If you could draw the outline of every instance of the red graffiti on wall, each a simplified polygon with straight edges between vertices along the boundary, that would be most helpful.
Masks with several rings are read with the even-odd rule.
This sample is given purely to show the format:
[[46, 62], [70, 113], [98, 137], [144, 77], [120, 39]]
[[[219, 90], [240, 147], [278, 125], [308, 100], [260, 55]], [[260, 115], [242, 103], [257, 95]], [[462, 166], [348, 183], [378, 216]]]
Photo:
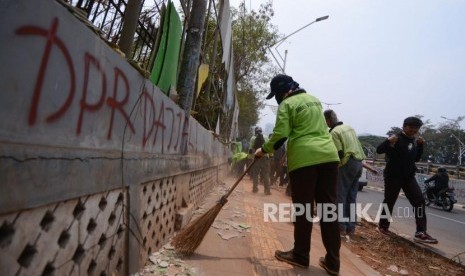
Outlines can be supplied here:
[[[78, 136], [82, 133], [86, 120], [91, 121], [91, 115], [98, 112], [109, 112], [109, 124], [106, 137], [111, 140], [116, 120], [122, 119], [134, 135], [137, 131], [135, 125], [141, 125], [141, 144], [144, 149], [151, 139], [153, 146], [161, 142], [163, 151], [165, 134], [169, 135], [169, 140], [166, 146], [169, 151], [173, 147], [176, 151], [180, 141], [189, 135], [188, 131], [182, 131], [188, 123], [189, 118], [182, 111], [176, 112], [172, 107], [165, 107], [163, 99], [155, 102], [154, 95], [149, 94], [145, 87], [139, 94], [140, 100], [135, 102], [140, 105], [142, 115], [139, 121], [132, 121], [129, 112], [132, 108], [129, 104], [131, 96], [131, 87], [124, 71], [116, 66], [112, 67], [113, 87], [109, 90], [107, 81], [109, 74], [105, 70], [98, 58], [86, 51], [83, 56], [84, 67], [82, 89], [79, 101], [79, 111], [76, 124], [76, 132]], [[45, 46], [35, 83], [29, 113], [28, 125], [33, 126], [37, 124], [40, 113], [40, 108], [43, 85], [46, 77], [50, 57], [53, 50], [58, 49], [66, 61], [66, 68], [70, 77], [70, 88], [65, 100], [58, 110], [50, 114], [46, 114], [46, 123], [50, 124], [59, 120], [69, 111], [75, 97], [76, 83], [76, 74], [73, 60], [66, 45], [57, 34], [59, 23], [58, 18], [53, 18], [52, 23], [48, 30], [37, 26], [23, 26], [15, 30], [17, 35], [26, 36], [31, 35], [45, 38]], [[165, 117], [170, 117], [170, 124], [165, 124]], [[91, 86], [91, 78], [98, 81], [96, 86], [94, 81]], [[171, 126], [171, 133], [166, 133], [168, 126]], [[91, 101], [90, 93], [93, 93], [93, 101]], [[161, 141], [156, 140], [161, 136]], [[108, 95], [107, 91], [113, 91]], [[189, 140], [189, 146], [193, 146]]]
[[[162, 139], [162, 144], [164, 144], [164, 132], [166, 128], [166, 126], [164, 123], [164, 112], [165, 106], [164, 108], [164, 103], [162, 100], [161, 104], [160, 109], [158, 116], [153, 122], [154, 125], [156, 129], [155, 130], [153, 141], [153, 145], [155, 145], [157, 141], [158, 133], [161, 127], [162, 135], [161, 133]], [[173, 127], [174, 129], [174, 124]]]
[[71, 57], [65, 45], [61, 39], [56, 36], [58, 25], [58, 19], [54, 17], [50, 30], [47, 30], [39, 27], [31, 26], [27, 26], [21, 27], [16, 30], [16, 34], [21, 35], [35, 35], [42, 36], [46, 39], [46, 43], [38, 75], [36, 80], [29, 116], [29, 125], [34, 125], [37, 118], [38, 107], [43, 83], [53, 45], [57, 46], [65, 58], [66, 64], [70, 74], [70, 81], [71, 81], [69, 94], [65, 102], [59, 110], [47, 117], [47, 122], [52, 122], [58, 120], [70, 106], [75, 92], [75, 75], [74, 68]]
[[[154, 102], [152, 98], [148, 93], [145, 87], [142, 95], [143, 113], [144, 114], [143, 119], [143, 130], [142, 147], [145, 148], [147, 142], [152, 133], [155, 126], [155, 124], [151, 123], [150, 122], [150, 121], [154, 122], [155, 120], [155, 112], [150, 113], [152, 114], [151, 118], [148, 118], [147, 112], [148, 114], [149, 110], [154, 111], [155, 111], [155, 106]], [[151, 129], [147, 130], [147, 129], [147, 125], [149, 125]]]
[[[91, 112], [95, 112], [99, 110], [103, 106], [105, 98], [106, 88], [106, 76], [102, 69], [98, 60], [89, 53], [85, 53], [84, 58], [85, 67], [84, 76], [84, 82], [81, 100], [79, 101], [80, 107], [80, 111], [77, 126], [77, 134], [79, 135], [81, 132], [84, 115], [85, 111]], [[87, 96], [88, 90], [89, 77], [91, 69], [91, 64], [94, 68], [101, 77], [102, 81], [101, 94], [98, 102], [93, 104], [88, 102]]]
[[[113, 97], [107, 98], [107, 103], [111, 108], [111, 118], [110, 125], [107, 137], [110, 141], [112, 132], [115, 113], [115, 110], [118, 109], [126, 120], [133, 133], [135, 133], [135, 129], [129, 118], [129, 117], [124, 109], [124, 105], [128, 102], [129, 96], [129, 84], [127, 79], [124, 73], [118, 68], [114, 68], [114, 84]], [[119, 101], [117, 100], [118, 88], [119, 88], [118, 83], [119, 78], [123, 81], [125, 90], [125, 96], [123, 100]]]

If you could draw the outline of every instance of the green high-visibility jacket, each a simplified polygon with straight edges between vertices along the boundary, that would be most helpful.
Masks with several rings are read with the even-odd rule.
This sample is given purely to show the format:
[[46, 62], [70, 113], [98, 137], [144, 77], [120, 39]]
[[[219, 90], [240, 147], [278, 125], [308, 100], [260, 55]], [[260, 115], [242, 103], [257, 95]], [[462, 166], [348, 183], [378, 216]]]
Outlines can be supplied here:
[[269, 153], [273, 152], [281, 146], [288, 138], [287, 151], [288, 169], [290, 172], [299, 168], [330, 162], [339, 162], [338, 153], [330, 135], [324, 118], [321, 104], [319, 100], [315, 97], [306, 93], [305, 90], [300, 89], [289, 96], [282, 101], [278, 108], [276, 122], [271, 139], [265, 143], [262, 147], [264, 151]]
[[346, 164], [350, 157], [360, 161], [366, 159], [363, 149], [355, 131], [351, 126], [344, 124], [343, 125], [341, 121], [339, 124], [330, 130], [333, 140], [340, 156], [340, 167]]

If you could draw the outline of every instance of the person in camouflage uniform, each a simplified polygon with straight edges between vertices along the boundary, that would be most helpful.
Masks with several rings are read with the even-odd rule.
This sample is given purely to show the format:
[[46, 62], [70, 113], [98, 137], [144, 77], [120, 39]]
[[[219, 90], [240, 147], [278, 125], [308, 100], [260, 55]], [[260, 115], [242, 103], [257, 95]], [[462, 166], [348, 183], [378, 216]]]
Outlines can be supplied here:
[[[265, 195], [271, 195], [270, 186], [270, 170], [269, 157], [270, 156], [266, 155], [262, 158], [261, 158], [255, 162], [254, 167], [251, 168], [252, 173], [251, 174], [253, 182], [253, 193], [258, 193], [258, 188], [259, 180], [263, 182], [264, 186], [264, 191]], [[249, 152], [253, 153], [265, 143], [265, 139], [263, 135], [261, 127], [255, 127], [255, 135], [251, 139]]]

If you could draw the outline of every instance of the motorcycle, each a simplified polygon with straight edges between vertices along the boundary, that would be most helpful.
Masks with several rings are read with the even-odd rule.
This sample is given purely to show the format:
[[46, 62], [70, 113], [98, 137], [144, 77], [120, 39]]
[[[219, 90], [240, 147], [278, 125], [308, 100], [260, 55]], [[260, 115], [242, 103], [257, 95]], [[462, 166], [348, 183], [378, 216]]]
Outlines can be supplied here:
[[435, 195], [433, 195], [433, 199], [428, 198], [427, 191], [431, 186], [432, 185], [428, 183], [424, 183], [425, 187], [423, 194], [425, 200], [426, 206], [433, 204], [436, 206], [441, 206], [443, 210], [448, 211], [450, 212], [453, 208], [453, 206], [457, 201], [455, 198], [454, 188], [446, 188], [441, 190]]

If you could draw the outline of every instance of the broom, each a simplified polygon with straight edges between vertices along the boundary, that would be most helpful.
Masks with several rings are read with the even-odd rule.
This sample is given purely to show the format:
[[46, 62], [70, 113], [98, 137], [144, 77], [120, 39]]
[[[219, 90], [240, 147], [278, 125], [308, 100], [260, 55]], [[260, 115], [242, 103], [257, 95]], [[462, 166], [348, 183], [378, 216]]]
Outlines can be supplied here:
[[202, 241], [211, 226], [224, 205], [227, 203], [227, 199], [243, 178], [254, 164], [258, 158], [255, 158], [225, 195], [222, 196], [219, 200], [212, 208], [189, 224], [189, 225], [178, 233], [173, 239], [171, 243], [174, 247], [177, 252], [187, 255], [191, 255], [195, 251]]

